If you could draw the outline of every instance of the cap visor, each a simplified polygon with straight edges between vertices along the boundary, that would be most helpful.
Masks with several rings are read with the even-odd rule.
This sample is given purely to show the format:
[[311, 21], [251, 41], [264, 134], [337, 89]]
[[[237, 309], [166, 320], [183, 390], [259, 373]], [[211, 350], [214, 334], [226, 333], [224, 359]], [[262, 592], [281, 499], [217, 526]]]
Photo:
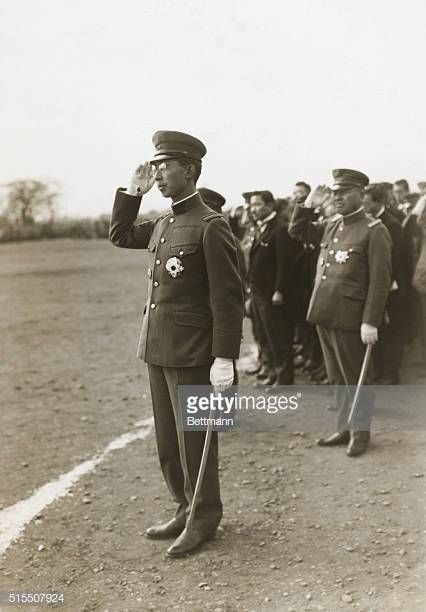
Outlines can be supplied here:
[[160, 161], [171, 159], [177, 159], [178, 157], [182, 157], [182, 155], [174, 154], [161, 154], [157, 156], [156, 156], [150, 160], [150, 163], [154, 163]]
[[343, 183], [339, 184], [335, 184], [331, 186], [331, 190], [333, 191], [342, 190], [348, 190], [356, 187], [360, 187], [360, 185], [358, 185], [351, 183]]

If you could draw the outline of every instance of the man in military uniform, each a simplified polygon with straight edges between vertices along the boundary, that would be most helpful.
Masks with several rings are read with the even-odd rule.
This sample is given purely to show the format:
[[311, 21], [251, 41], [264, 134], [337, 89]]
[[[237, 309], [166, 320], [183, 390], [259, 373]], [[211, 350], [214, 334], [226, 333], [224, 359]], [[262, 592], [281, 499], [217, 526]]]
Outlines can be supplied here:
[[349, 386], [357, 384], [365, 352], [365, 345], [376, 343], [391, 285], [391, 239], [388, 231], [379, 219], [373, 220], [364, 212], [363, 203], [364, 189], [369, 183], [368, 176], [355, 170], [340, 169], [333, 171], [334, 184], [332, 188], [337, 214], [326, 222], [321, 224], [313, 222], [313, 210], [316, 206], [325, 204], [330, 197], [330, 190], [323, 186], [318, 187], [309, 196], [303, 206], [297, 205], [294, 211], [289, 230], [291, 235], [305, 242], [320, 245], [315, 283], [307, 315], [308, 322], [316, 324], [324, 356], [329, 381], [338, 386], [336, 399], [339, 412], [336, 434], [318, 441], [319, 446], [331, 446], [348, 444], [347, 454], [352, 457], [362, 454], [368, 446], [373, 405], [373, 394], [364, 386], [351, 428], [347, 422], [351, 405]]
[[[218, 445], [217, 432], [213, 432], [205, 473], [192, 524], [187, 526], [188, 511], [192, 500], [200, 464], [205, 436], [204, 432], [179, 430], [178, 385], [212, 385], [221, 392], [233, 383], [234, 375], [233, 360], [238, 359], [242, 333], [243, 307], [243, 293], [239, 274], [235, 241], [228, 224], [223, 217], [204, 204], [195, 187], [201, 168], [201, 160], [207, 150], [201, 141], [185, 133], [161, 131], [154, 134], [155, 155], [152, 160], [138, 167], [128, 189], [118, 189], [111, 218], [110, 239], [118, 247], [149, 250], [148, 297], [144, 312], [138, 355], [148, 366], [159, 456], [164, 477], [171, 493], [178, 505], [176, 515], [167, 523], [149, 528], [145, 534], [151, 538], [177, 538], [167, 552], [172, 558], [185, 555], [213, 536], [222, 517], [218, 472]], [[156, 220], [135, 224], [142, 198], [155, 183], [164, 197], [172, 198], [171, 210]]]

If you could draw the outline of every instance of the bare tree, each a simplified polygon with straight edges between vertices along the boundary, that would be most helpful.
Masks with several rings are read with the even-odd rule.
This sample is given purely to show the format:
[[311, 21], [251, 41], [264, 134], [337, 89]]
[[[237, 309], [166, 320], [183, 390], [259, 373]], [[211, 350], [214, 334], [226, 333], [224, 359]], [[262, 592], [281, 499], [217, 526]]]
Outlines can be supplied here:
[[23, 225], [28, 225], [40, 220], [47, 220], [53, 223], [59, 192], [57, 186], [53, 183], [48, 183], [37, 180], [16, 180], [5, 185], [6, 190], [5, 205], [7, 217]]

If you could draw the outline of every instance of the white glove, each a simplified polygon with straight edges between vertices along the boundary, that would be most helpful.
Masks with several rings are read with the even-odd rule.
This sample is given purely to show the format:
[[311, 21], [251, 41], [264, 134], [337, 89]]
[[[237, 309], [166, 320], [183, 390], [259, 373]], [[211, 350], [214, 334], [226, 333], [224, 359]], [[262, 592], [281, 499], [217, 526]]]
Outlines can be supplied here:
[[220, 358], [216, 357], [211, 367], [210, 372], [210, 380], [216, 392], [223, 391], [227, 388], [232, 385], [234, 378], [234, 370], [233, 361], [229, 359]]
[[378, 328], [366, 323], [362, 323], [361, 328], [361, 339], [364, 344], [375, 344], [378, 339]]

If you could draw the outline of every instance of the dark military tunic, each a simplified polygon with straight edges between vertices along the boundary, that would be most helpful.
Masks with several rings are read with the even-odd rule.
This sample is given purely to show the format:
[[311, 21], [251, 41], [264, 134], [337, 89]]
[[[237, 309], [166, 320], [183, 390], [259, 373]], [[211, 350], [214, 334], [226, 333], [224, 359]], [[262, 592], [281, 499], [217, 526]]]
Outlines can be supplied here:
[[345, 217], [337, 214], [324, 224], [311, 224], [314, 212], [299, 206], [295, 209], [289, 230], [290, 234], [311, 243], [320, 245], [315, 282], [307, 317], [310, 322], [328, 328], [359, 330], [362, 323], [367, 323], [378, 328], [381, 324], [391, 284], [391, 242], [388, 230], [379, 220], [373, 221], [363, 209]]
[[148, 299], [145, 307], [138, 355], [148, 363], [162, 366], [181, 367], [197, 366], [211, 363], [214, 357], [238, 359], [242, 335], [243, 295], [237, 259], [235, 240], [227, 223], [221, 214], [215, 213], [203, 203], [198, 194], [172, 207], [172, 211], [156, 220], [133, 225], [139, 210], [141, 199], [118, 190], [112, 216], [110, 236], [112, 242], [119, 247], [149, 250], [148, 284]]
[[[148, 297], [144, 312], [138, 355], [148, 363], [148, 367], [159, 457], [165, 480], [173, 497], [178, 504], [177, 519], [183, 523], [193, 496], [204, 443], [204, 431], [183, 431], [175, 425], [181, 421], [177, 389], [181, 385], [210, 385], [210, 369], [215, 357], [238, 359], [241, 341], [244, 301], [235, 243], [230, 227], [221, 214], [216, 213], [203, 203], [198, 193], [173, 205], [170, 212], [156, 220], [134, 225], [142, 199], [118, 189], [111, 218], [110, 239], [115, 245], [124, 248], [149, 249]], [[218, 432], [213, 432], [203, 481], [194, 516], [194, 528], [205, 534], [214, 533], [222, 515], [218, 471]]]

